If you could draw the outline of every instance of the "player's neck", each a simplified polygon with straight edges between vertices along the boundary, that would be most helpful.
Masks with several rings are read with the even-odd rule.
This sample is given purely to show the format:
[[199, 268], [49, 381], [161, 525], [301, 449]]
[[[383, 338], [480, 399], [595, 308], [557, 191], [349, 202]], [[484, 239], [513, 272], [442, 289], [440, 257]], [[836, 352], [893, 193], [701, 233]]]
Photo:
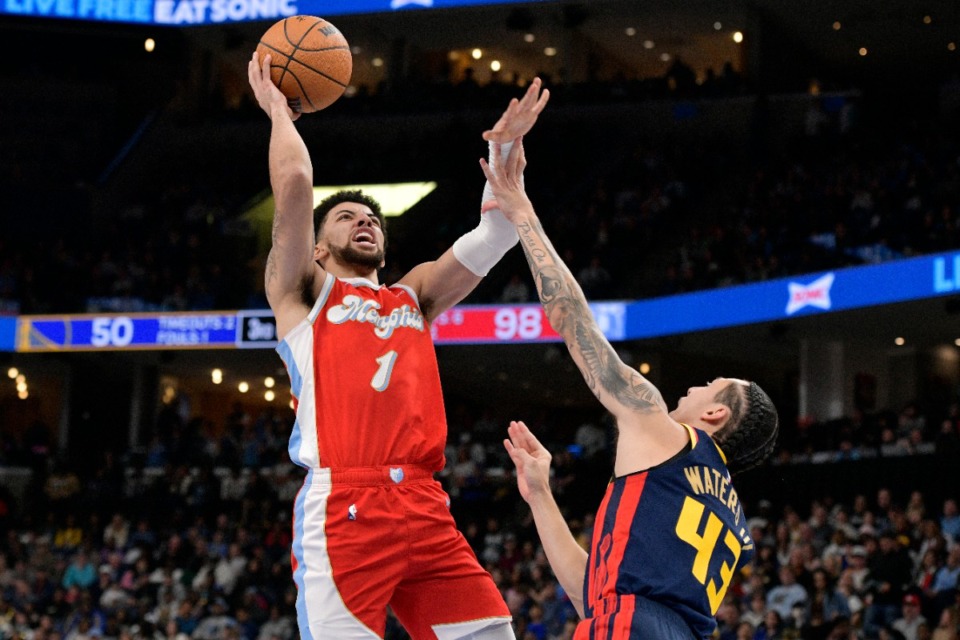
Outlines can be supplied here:
[[335, 277], [343, 279], [356, 278], [361, 278], [369, 281], [375, 284], [379, 284], [378, 274], [377, 270], [362, 265], [348, 264], [341, 264], [331, 259], [326, 266], [326, 270]]

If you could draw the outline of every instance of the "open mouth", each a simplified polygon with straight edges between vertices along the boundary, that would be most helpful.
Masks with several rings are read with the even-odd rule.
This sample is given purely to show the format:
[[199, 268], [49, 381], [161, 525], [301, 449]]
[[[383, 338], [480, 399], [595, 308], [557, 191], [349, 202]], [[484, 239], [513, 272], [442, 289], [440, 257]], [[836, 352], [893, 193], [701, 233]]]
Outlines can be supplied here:
[[361, 246], [376, 247], [376, 242], [374, 236], [371, 232], [365, 231], [359, 231], [353, 238], [353, 242]]

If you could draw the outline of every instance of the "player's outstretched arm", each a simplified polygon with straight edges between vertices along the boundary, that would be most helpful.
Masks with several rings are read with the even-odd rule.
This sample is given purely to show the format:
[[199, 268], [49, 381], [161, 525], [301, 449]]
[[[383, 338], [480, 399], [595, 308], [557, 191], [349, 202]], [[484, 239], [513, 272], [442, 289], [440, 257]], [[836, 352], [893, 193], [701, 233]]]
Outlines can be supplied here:
[[248, 65], [248, 78], [258, 103], [271, 119], [271, 134], [269, 148], [269, 172], [275, 203], [271, 248], [265, 271], [265, 288], [268, 300], [277, 320], [278, 337], [282, 338], [307, 315], [309, 309], [304, 300], [305, 289], [309, 292], [315, 282], [322, 282], [322, 269], [314, 262], [313, 197], [313, 173], [311, 161], [305, 144], [293, 123], [300, 116], [290, 109], [287, 100], [270, 79], [270, 54], [259, 60], [255, 51]]
[[[464, 299], [490, 270], [518, 241], [516, 228], [496, 209], [481, 212], [479, 225], [456, 241], [453, 246], [436, 261], [419, 265], [400, 281], [418, 292], [421, 308], [429, 321]], [[529, 132], [549, 100], [550, 91], [543, 88], [540, 78], [535, 78], [521, 99], [514, 98], [491, 129], [483, 133], [483, 138], [490, 143], [493, 154], [493, 144], [502, 144], [501, 157], [506, 158], [513, 140]], [[481, 204], [493, 198], [488, 182], [484, 190]]]
[[[505, 162], [494, 171], [483, 159], [481, 164], [496, 198], [496, 204], [517, 227], [524, 253], [533, 275], [540, 299], [551, 325], [563, 339], [592, 392], [619, 421], [637, 414], [651, 414], [654, 419], [662, 418], [668, 421], [667, 408], [659, 391], [637, 371], [623, 363], [596, 323], [582, 289], [547, 237], [520, 180], [525, 163], [522, 141], [518, 141]], [[500, 162], [495, 153], [493, 162]]]
[[509, 438], [504, 440], [504, 445], [516, 468], [518, 485], [521, 495], [531, 508], [537, 530], [546, 555], [556, 577], [574, 605], [579, 615], [583, 618], [583, 586], [588, 556], [585, 550], [576, 542], [553, 497], [549, 483], [551, 455], [522, 422], [511, 422], [508, 432]]

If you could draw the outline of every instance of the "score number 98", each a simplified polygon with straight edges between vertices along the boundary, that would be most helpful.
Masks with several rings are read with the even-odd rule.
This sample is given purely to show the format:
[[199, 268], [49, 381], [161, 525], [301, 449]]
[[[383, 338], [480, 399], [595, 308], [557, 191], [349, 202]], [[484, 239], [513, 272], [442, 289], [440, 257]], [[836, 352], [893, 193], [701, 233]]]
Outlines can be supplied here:
[[496, 313], [494, 319], [495, 328], [494, 335], [498, 340], [534, 340], [541, 337], [544, 321], [542, 307], [508, 307], [499, 309]]

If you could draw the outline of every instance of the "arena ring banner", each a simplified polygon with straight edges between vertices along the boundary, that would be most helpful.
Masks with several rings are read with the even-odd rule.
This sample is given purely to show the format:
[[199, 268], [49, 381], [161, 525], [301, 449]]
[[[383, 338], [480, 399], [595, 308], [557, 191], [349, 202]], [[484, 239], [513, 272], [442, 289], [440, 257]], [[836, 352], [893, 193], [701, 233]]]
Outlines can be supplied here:
[[253, 21], [274, 21], [293, 15], [311, 15], [323, 17], [352, 14], [439, 9], [483, 5], [516, 3], [524, 0], [251, 0], [0, 0], [0, 13], [30, 17], [174, 26], [195, 26]]
[[[645, 300], [591, 302], [590, 308], [605, 336], [612, 341], [639, 340], [792, 318], [960, 294], [960, 255], [957, 251], [705, 291]], [[276, 324], [269, 309], [209, 312], [102, 313], [55, 316], [0, 317], [0, 351], [40, 352], [63, 351], [247, 348], [276, 348]], [[560, 342], [538, 303], [509, 305], [459, 305], [439, 315], [429, 327], [437, 345]]]
[[[271, 310], [254, 310], [205, 312], [103, 313], [49, 316], [24, 316], [9, 319], [17, 325], [15, 329], [0, 322], [0, 350], [24, 352], [55, 352], [259, 348], [275, 348], [277, 344], [276, 323]], [[429, 329], [436, 344], [472, 344], [554, 342], [561, 340], [547, 321], [540, 303], [513, 305], [461, 305], [445, 312], [435, 319]], [[607, 338], [615, 341], [624, 339], [626, 302], [598, 302], [590, 306]]]
[[945, 253], [891, 261], [873, 265], [852, 267], [712, 290], [632, 302], [628, 305], [625, 332], [627, 339], [643, 339], [782, 320], [812, 315], [960, 294], [960, 252]]

